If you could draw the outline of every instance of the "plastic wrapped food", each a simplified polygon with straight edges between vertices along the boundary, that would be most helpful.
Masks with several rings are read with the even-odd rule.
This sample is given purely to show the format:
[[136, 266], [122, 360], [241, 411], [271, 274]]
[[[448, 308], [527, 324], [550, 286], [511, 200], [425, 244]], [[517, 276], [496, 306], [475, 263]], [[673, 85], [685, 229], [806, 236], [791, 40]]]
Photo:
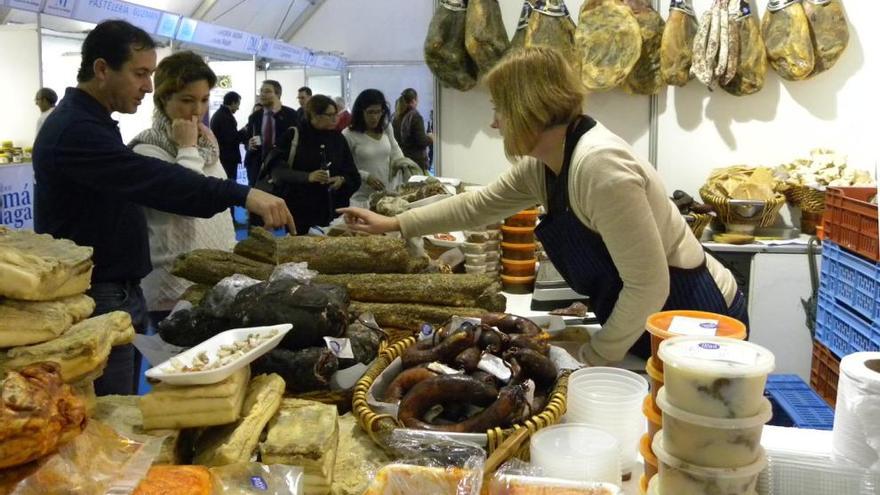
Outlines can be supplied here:
[[210, 468], [214, 483], [215, 495], [303, 495], [303, 471], [301, 467], [275, 464], [271, 465], [250, 462]]

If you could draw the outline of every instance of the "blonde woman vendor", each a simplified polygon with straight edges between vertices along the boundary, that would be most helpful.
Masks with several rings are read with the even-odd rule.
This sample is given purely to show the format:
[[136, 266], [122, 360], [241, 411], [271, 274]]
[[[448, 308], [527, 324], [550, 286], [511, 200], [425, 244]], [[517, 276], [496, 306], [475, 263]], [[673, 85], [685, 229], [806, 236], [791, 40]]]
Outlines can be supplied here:
[[[225, 179], [226, 174], [219, 160], [219, 146], [212, 132], [201, 122], [208, 110], [209, 94], [216, 82], [216, 76], [201, 57], [190, 51], [182, 51], [165, 58], [158, 64], [154, 77], [155, 91], [153, 97], [155, 105], [152, 127], [138, 134], [129, 144], [137, 153], [164, 160], [207, 176]], [[209, 218], [197, 218], [173, 214], [146, 208], [150, 249], [153, 270], [144, 278], [141, 285], [146, 299], [151, 321], [154, 326], [169, 313], [190, 283], [169, 273], [172, 263], [178, 255], [198, 248], [217, 249], [231, 251], [235, 243], [235, 232], [229, 213], [224, 211]]]
[[648, 335], [644, 332], [646, 317], [662, 309], [693, 309], [725, 314], [747, 322], [745, 300], [730, 272], [705, 252], [670, 199], [657, 170], [636, 155], [628, 143], [582, 112], [585, 94], [580, 81], [561, 54], [550, 47], [535, 47], [511, 52], [484, 78], [495, 106], [492, 127], [501, 131], [506, 155], [516, 163], [488, 187], [390, 217], [355, 208], [341, 210], [354, 229], [374, 233], [400, 230], [405, 237], [456, 230], [493, 222], [539, 202], [548, 212], [535, 231], [554, 265], [573, 289], [590, 297], [593, 309], [603, 328], [594, 334], [584, 356], [592, 366], [622, 360], [628, 351], [646, 357], [649, 353]]

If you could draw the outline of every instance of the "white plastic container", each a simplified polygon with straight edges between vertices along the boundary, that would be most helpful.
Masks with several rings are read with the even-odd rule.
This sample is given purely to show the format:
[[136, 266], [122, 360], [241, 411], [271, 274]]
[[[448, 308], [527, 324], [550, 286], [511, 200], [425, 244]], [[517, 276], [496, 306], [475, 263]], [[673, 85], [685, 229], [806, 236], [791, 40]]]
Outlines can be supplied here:
[[465, 263], [471, 265], [481, 265], [485, 264], [486, 260], [486, 254], [465, 254]]
[[481, 274], [486, 272], [486, 268], [485, 264], [471, 265], [466, 263], [464, 266], [466, 273], [473, 274]]
[[[160, 380], [166, 383], [174, 385], [200, 385], [217, 383], [227, 378], [237, 370], [249, 364], [267, 352], [276, 347], [291, 328], [292, 324], [280, 324], [280, 325], [235, 329], [225, 331], [149, 369], [144, 373], [147, 377]], [[204, 371], [178, 371], [171, 361], [175, 361], [184, 365], [191, 365], [196, 357], [204, 352], [211, 361], [219, 359], [219, 352], [221, 347], [228, 346], [247, 339], [251, 335], [264, 337], [258, 345], [244, 353], [222, 366]]]
[[541, 468], [544, 476], [579, 481], [590, 481], [619, 484], [621, 477], [618, 455], [619, 449], [617, 441], [614, 436], [602, 430], [582, 424], [560, 424], [541, 429], [533, 434], [530, 441], [530, 454], [531, 464]]
[[775, 357], [768, 349], [752, 343], [723, 337], [680, 336], [665, 340], [660, 344], [659, 357], [664, 363], [664, 384], [669, 404], [695, 414], [720, 418], [746, 418], [755, 416], [762, 410], [764, 399], [763, 393], [767, 376], [775, 367]]
[[664, 447], [664, 429], [655, 436], [652, 445], [652, 449], [658, 459], [658, 475], [654, 478], [656, 485], [656, 493], [663, 495], [709, 495], [724, 494], [757, 495], [756, 487], [759, 475], [767, 464], [766, 456], [762, 448], [757, 461], [747, 466], [736, 468], [715, 468], [698, 466], [687, 462], [670, 455]]
[[682, 460], [709, 467], [741, 467], [754, 463], [762, 452], [760, 443], [764, 424], [772, 418], [772, 406], [768, 400], [764, 399], [762, 408], [758, 415], [748, 418], [727, 419], [695, 415], [671, 405], [666, 399], [666, 390], [661, 388], [658, 395], [658, 405], [663, 413], [662, 427], [665, 434], [664, 446], [669, 454]]
[[484, 243], [462, 242], [461, 248], [465, 255], [481, 255], [485, 253], [486, 249], [486, 244]]
[[565, 415], [565, 423], [583, 423], [606, 431], [615, 437], [620, 447], [620, 464], [622, 472], [630, 473], [637, 467], [639, 439], [646, 430], [646, 422], [641, 409], [644, 398], [648, 393], [648, 382], [641, 376], [628, 370], [606, 367], [593, 367], [576, 370], [569, 379], [567, 411]]

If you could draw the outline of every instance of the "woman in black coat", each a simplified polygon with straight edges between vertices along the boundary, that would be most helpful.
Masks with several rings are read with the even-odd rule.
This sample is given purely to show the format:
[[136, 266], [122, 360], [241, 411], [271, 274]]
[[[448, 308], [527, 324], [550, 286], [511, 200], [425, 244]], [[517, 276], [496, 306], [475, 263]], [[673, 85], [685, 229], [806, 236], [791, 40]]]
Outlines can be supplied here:
[[[278, 149], [269, 158], [269, 170], [294, 217], [297, 234], [306, 234], [312, 226], [327, 226], [337, 215], [335, 209], [348, 206], [350, 197], [361, 186], [361, 179], [345, 139], [336, 128], [338, 109], [333, 99], [323, 95], [315, 95], [307, 102], [305, 117], [296, 128], [288, 129], [277, 144]], [[291, 161], [291, 150], [296, 142]]]

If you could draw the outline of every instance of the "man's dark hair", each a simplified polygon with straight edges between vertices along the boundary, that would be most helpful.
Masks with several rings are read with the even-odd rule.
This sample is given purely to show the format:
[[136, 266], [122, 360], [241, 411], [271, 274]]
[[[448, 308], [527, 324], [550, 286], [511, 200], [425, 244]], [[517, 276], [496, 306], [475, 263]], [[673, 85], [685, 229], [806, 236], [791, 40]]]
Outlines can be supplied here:
[[242, 97], [238, 93], [234, 91], [230, 91], [225, 94], [223, 98], [223, 105], [227, 106], [232, 105], [236, 103], [240, 103]]
[[44, 99], [48, 102], [50, 106], [54, 107], [58, 101], [58, 97], [56, 92], [50, 88], [40, 88], [37, 94], [38, 98]]
[[312, 96], [313, 94], [312, 89], [306, 86], [305, 86], [298, 88], [298, 94], [299, 92], [303, 92], [306, 93], [308, 96]]
[[88, 34], [83, 43], [81, 49], [82, 55], [80, 67], [77, 74], [77, 81], [81, 83], [89, 81], [95, 77], [93, 65], [98, 58], [104, 59], [112, 70], [119, 70], [124, 63], [130, 59], [133, 50], [146, 50], [156, 48], [156, 43], [147, 32], [125, 21], [119, 20], [108, 20], [100, 23]]
[[[368, 89], [361, 92], [356, 99], [353, 105], [352, 112], [352, 121], [350, 125], [350, 129], [357, 132], [377, 131], [381, 132], [387, 124], [390, 112], [387, 102], [383, 93], [376, 89]], [[364, 114], [367, 108], [378, 104], [382, 109], [382, 116], [379, 121], [377, 129], [367, 129], [366, 119]]]
[[264, 80], [262, 84], [272, 86], [276, 95], [279, 97], [282, 95], [282, 87], [280, 83], [278, 81], [274, 80]]

